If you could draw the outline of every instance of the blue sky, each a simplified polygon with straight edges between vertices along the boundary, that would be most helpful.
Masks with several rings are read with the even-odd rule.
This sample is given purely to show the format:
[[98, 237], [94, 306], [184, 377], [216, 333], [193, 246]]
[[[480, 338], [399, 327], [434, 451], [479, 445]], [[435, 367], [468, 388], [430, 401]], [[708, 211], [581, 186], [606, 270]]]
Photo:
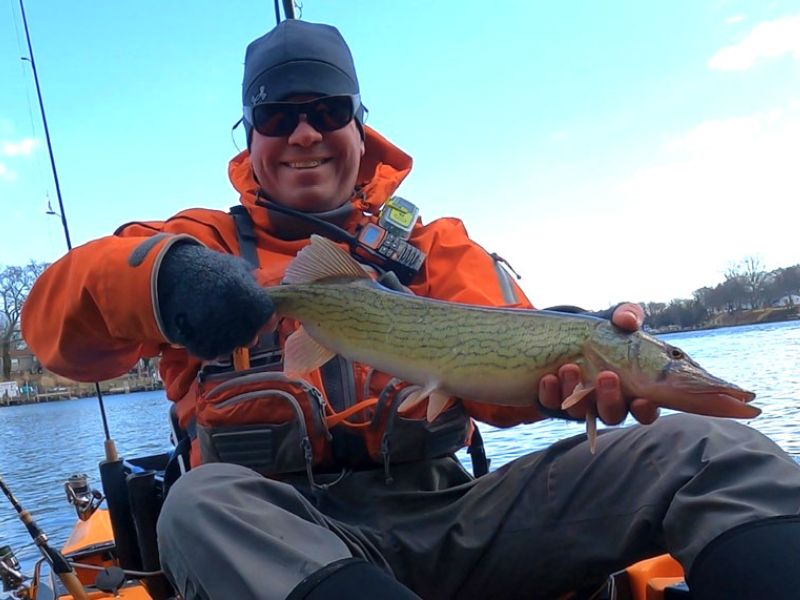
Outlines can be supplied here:
[[[399, 193], [419, 205], [424, 219], [459, 215], [475, 240], [506, 258], [523, 277], [520, 283], [537, 306], [570, 303], [598, 309], [619, 300], [665, 301], [720, 282], [731, 264], [753, 255], [768, 269], [800, 263], [800, 1], [551, 2], [303, 0], [302, 19], [337, 25], [352, 47], [370, 124], [414, 157], [416, 166]], [[227, 180], [227, 162], [243, 144], [241, 130], [231, 136], [231, 126], [239, 117], [242, 61], [246, 44], [275, 24], [272, 3], [239, 1], [125, 2], [30, 0], [25, 3], [73, 245], [108, 234], [126, 221], [163, 219], [191, 205], [225, 209], [238, 201]], [[17, 0], [0, 0], [0, 266], [59, 258], [65, 247], [59, 219], [45, 214], [48, 199], [58, 209], [29, 65], [19, 59], [27, 53]]]

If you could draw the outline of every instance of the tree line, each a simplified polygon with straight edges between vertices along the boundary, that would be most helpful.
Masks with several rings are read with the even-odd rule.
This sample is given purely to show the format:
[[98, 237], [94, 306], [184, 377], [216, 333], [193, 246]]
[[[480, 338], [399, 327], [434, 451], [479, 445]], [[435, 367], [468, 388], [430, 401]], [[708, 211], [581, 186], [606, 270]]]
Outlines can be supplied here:
[[760, 260], [755, 257], [748, 257], [743, 260], [730, 266], [724, 275], [724, 281], [713, 287], [703, 287], [694, 291], [691, 299], [674, 299], [668, 303], [658, 302], [643, 302], [646, 314], [646, 324], [654, 328], [665, 328], [674, 326], [685, 328], [701, 326], [720, 313], [731, 313], [743, 310], [762, 309], [780, 305], [794, 305], [800, 295], [800, 264], [771, 271], [765, 271]]

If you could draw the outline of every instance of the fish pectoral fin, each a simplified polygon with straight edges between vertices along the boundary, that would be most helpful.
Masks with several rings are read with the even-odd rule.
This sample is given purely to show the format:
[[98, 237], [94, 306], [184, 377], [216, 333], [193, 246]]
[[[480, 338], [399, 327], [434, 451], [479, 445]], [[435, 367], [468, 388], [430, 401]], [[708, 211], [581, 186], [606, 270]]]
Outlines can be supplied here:
[[582, 383], [578, 383], [578, 384], [570, 395], [562, 402], [561, 409], [566, 410], [576, 405], [587, 396], [594, 391], [594, 386], [586, 386]]
[[431, 422], [443, 412], [450, 399], [448, 395], [438, 391], [433, 391], [430, 395], [428, 399], [427, 412], [426, 416], [428, 422]]
[[318, 368], [334, 357], [336, 353], [330, 350], [312, 338], [302, 326], [288, 337], [284, 350], [284, 373], [305, 374]]
[[330, 278], [370, 279], [369, 275], [351, 255], [331, 240], [315, 234], [310, 238], [310, 244], [301, 249], [287, 268], [282, 283], [291, 284], [304, 284]]

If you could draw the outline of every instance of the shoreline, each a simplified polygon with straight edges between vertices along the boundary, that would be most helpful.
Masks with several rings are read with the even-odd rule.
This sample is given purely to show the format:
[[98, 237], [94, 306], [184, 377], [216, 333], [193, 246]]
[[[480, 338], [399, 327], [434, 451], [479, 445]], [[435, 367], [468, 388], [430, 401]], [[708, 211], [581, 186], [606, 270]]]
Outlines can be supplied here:
[[671, 333], [682, 333], [718, 329], [728, 327], [736, 327], [772, 323], [790, 322], [800, 320], [800, 306], [792, 306], [766, 309], [745, 310], [716, 315], [710, 320], [696, 326], [684, 327], [677, 325], [659, 328], [646, 327], [645, 332], [656, 335]]
[[[84, 383], [72, 381], [43, 370], [42, 374], [26, 374], [25, 376], [10, 379], [18, 384], [19, 394], [13, 397], [0, 397], [0, 408], [7, 406], [17, 406], [60, 401], [88, 397], [97, 397], [97, 392], [94, 383]], [[155, 391], [164, 389], [163, 383], [154, 375], [129, 375], [99, 382], [100, 389], [102, 396], [119, 395], [145, 391]]]

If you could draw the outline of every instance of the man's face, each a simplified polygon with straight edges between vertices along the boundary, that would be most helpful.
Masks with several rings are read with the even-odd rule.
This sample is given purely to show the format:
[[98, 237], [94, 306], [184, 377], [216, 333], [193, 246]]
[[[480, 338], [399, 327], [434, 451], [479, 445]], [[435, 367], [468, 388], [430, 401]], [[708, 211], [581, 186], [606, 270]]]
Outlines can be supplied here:
[[[278, 137], [264, 136], [253, 129], [250, 147], [250, 157], [254, 173], [261, 187], [274, 201], [291, 208], [307, 212], [323, 212], [337, 208], [349, 200], [352, 195], [364, 150], [364, 143], [354, 119], [342, 128], [329, 132], [319, 132], [301, 117], [297, 127], [288, 136]], [[297, 96], [288, 99], [294, 103], [314, 98], [307, 96]]]

